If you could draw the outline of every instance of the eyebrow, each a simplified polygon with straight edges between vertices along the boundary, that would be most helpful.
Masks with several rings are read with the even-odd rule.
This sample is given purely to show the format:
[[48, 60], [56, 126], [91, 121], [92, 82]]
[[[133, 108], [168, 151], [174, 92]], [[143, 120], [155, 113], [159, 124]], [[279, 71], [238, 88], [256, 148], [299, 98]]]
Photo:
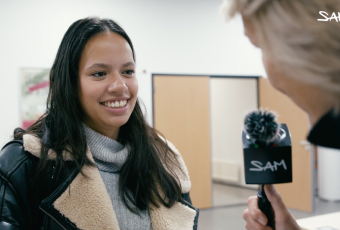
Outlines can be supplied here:
[[96, 67], [109, 68], [112, 66], [104, 63], [96, 63], [91, 66], [86, 69], [90, 69]]
[[[96, 63], [91, 66], [86, 69], [89, 69], [97, 67], [106, 68], [110, 68], [111, 66], [111, 65], [103, 63]], [[130, 66], [134, 66], [135, 64], [135, 63], [131, 61], [132, 62], [128, 62], [124, 64], [123, 65], [124, 68]]]
[[123, 67], [127, 67], [132, 65], [133, 67], [135, 64], [135, 63], [131, 61], [132, 62], [128, 62], [123, 65]]

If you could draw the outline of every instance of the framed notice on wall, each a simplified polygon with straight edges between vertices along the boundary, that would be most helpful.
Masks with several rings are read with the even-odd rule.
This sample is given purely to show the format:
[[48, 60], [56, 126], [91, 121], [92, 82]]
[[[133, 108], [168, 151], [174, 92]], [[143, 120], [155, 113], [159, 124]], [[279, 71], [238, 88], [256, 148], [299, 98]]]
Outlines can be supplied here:
[[38, 68], [23, 68], [21, 72], [21, 104], [22, 124], [22, 128], [25, 129], [34, 123], [46, 110], [46, 102], [48, 94], [49, 86], [49, 75], [50, 69]]

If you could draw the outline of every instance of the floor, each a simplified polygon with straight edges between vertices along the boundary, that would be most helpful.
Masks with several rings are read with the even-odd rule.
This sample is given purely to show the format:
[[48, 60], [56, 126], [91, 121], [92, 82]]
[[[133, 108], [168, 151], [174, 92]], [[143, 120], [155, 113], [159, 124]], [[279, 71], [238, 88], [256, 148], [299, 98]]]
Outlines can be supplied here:
[[[214, 208], [210, 209], [200, 210], [200, 213], [198, 226], [198, 230], [235, 230], [244, 229], [245, 222], [242, 218], [242, 212], [247, 208], [246, 201], [249, 196], [256, 195], [257, 191], [255, 190], [241, 188], [237, 187], [218, 184], [213, 183], [213, 204]], [[312, 213], [308, 213], [294, 210], [290, 210], [292, 214], [296, 219], [329, 213], [340, 211], [340, 202], [329, 202], [321, 200], [317, 198], [315, 200], [315, 211]]]
[[224, 184], [213, 183], [212, 188], [213, 196], [212, 194], [213, 202], [213, 207], [217, 207], [231, 205], [245, 204], [246, 201], [249, 196], [253, 196], [257, 194], [257, 190], [253, 189], [248, 189], [232, 186], [228, 186]]

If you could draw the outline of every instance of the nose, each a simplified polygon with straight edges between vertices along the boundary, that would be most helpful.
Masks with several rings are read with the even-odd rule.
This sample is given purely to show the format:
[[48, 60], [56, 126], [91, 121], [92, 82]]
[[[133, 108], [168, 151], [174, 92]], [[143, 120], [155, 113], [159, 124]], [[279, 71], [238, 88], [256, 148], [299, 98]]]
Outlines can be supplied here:
[[119, 73], [115, 73], [110, 79], [110, 83], [108, 87], [108, 91], [111, 93], [123, 94], [128, 88], [126, 84], [125, 83], [124, 79]]

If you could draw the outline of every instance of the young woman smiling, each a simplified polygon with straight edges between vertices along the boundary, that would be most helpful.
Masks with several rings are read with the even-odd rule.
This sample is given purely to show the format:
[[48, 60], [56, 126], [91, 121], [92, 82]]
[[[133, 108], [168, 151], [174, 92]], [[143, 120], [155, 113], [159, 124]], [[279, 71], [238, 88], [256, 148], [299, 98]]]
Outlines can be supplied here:
[[86, 18], [73, 22], [63, 38], [50, 73], [50, 87], [47, 103], [47, 111], [38, 121], [26, 130], [18, 128], [14, 131], [14, 140], [5, 145], [0, 154], [0, 228], [5, 230], [20, 229], [121, 229], [136, 230], [140, 229], [175, 230], [197, 229], [198, 210], [192, 207], [189, 195], [191, 184], [186, 167], [181, 156], [171, 143], [167, 141], [147, 124], [142, 112], [138, 98], [138, 84], [135, 74], [135, 58], [133, 46], [129, 37], [121, 27], [110, 19]]

